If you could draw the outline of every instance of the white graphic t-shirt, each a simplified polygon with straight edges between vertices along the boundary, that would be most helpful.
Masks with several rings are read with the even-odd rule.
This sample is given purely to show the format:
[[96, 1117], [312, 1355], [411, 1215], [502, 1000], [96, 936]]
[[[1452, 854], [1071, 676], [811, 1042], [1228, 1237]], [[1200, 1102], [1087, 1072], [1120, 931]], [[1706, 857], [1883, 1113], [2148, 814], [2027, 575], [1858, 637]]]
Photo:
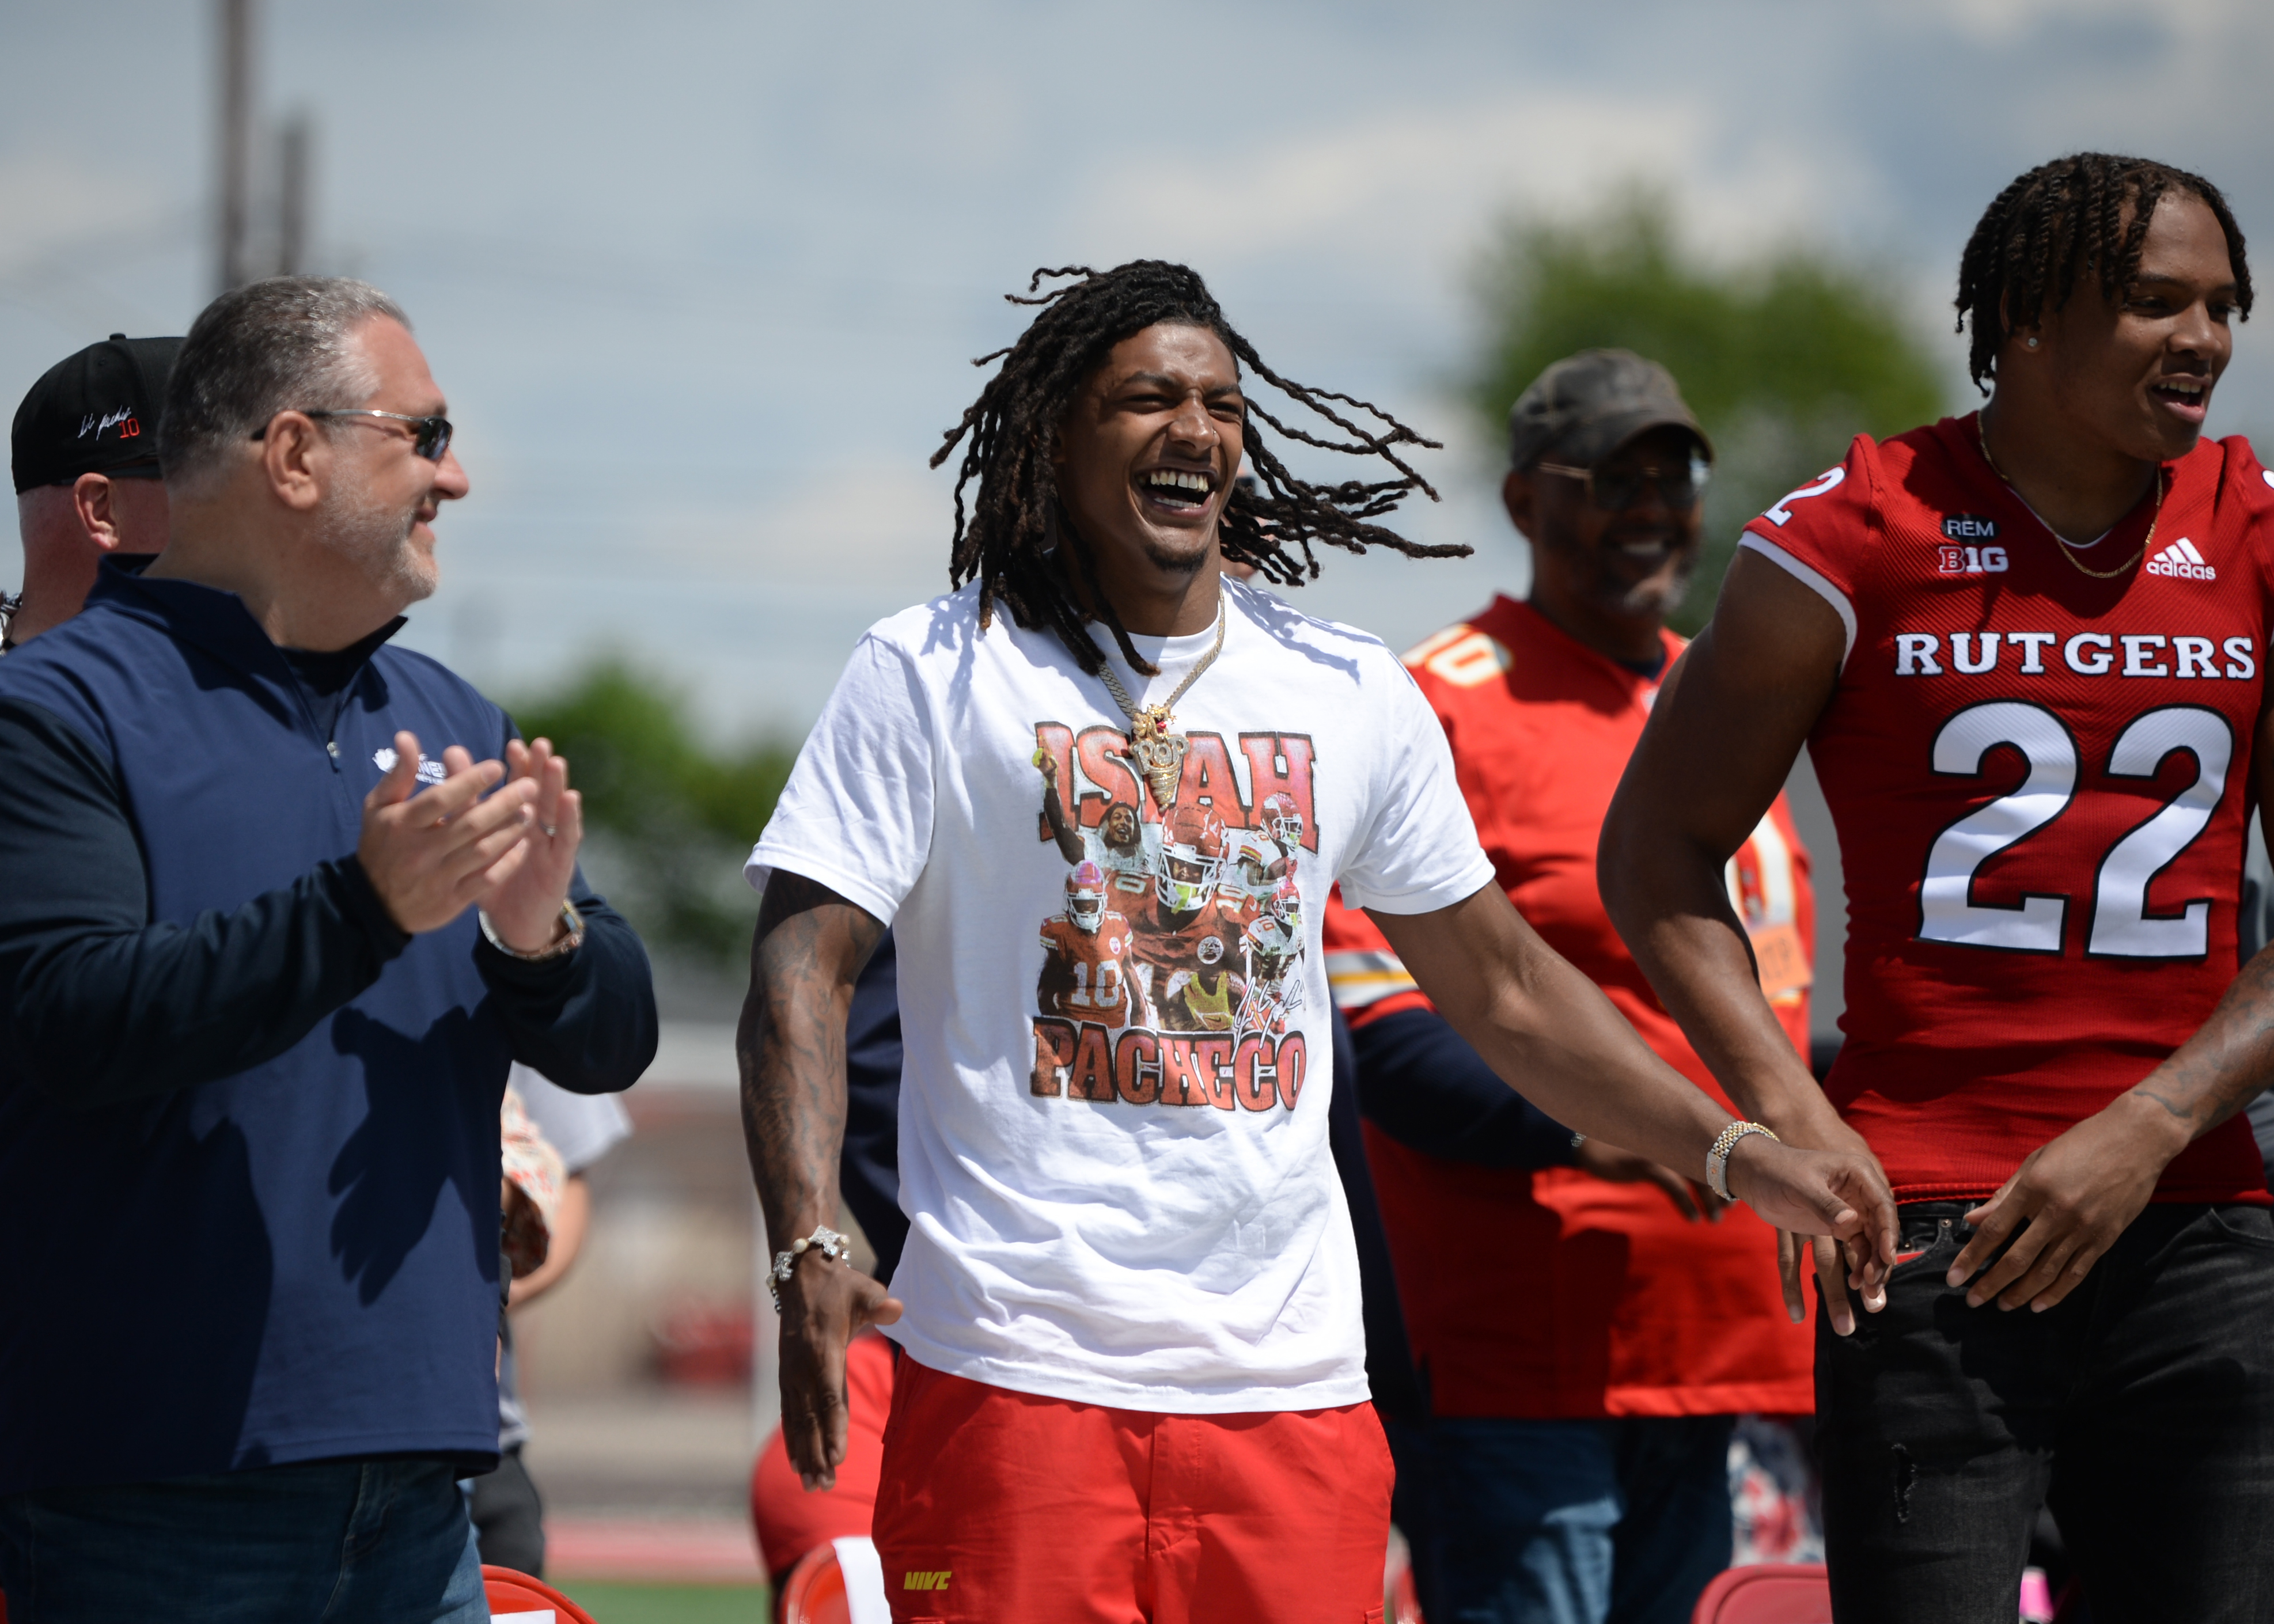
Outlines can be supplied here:
[[[1374, 636], [1300, 614], [1273, 596], [1227, 580], [1224, 651], [1174, 707], [1186, 744], [1175, 796], [1165, 808], [1129, 757], [1126, 720], [1101, 680], [1083, 673], [1052, 634], [1018, 628], [1000, 608], [983, 635], [974, 586], [884, 620], [863, 636], [746, 868], [754, 885], [779, 867], [826, 885], [895, 929], [905, 1054], [900, 1120], [900, 1201], [913, 1225], [892, 1285], [907, 1312], [887, 1333], [927, 1367], [1011, 1389], [1137, 1410], [1220, 1413], [1332, 1407], [1367, 1397], [1356, 1252], [1327, 1136], [1332, 1048], [1317, 921], [1337, 878], [1352, 905], [1412, 914], [1448, 906], [1492, 883], [1435, 718], [1396, 658]], [[1137, 703], [1165, 698], [1214, 642], [1210, 632], [1135, 641], [1163, 674], [1148, 681], [1116, 665]]]

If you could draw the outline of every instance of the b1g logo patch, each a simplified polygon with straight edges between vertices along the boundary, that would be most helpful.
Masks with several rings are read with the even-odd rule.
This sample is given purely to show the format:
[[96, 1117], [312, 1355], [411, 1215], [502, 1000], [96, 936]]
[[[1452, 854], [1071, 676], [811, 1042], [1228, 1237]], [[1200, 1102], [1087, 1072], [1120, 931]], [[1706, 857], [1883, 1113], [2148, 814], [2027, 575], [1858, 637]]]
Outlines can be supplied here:
[[[2006, 549], [1996, 545], [1984, 546], [1944, 545], [1937, 549], [1939, 573], [1946, 575], [2006, 573], [2010, 565]], [[1946, 528], [1954, 521], [1946, 520]]]

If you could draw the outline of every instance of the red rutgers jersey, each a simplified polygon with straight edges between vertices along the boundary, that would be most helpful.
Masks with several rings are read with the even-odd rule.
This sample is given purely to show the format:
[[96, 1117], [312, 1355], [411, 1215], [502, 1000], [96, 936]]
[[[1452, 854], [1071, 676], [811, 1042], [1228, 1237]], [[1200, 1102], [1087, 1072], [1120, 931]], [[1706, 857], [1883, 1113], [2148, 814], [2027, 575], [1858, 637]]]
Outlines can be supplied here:
[[[2244, 440], [2205, 441], [2163, 470], [2163, 486], [2079, 558], [2100, 580], [2064, 560], [2060, 544], [1986, 463], [1973, 415], [1875, 443], [1859, 436], [1845, 462], [1752, 522], [1742, 543], [1811, 585], [1839, 613], [1849, 638], [1841, 679], [1810, 744], [1845, 856], [1849, 920], [1844, 1049], [1826, 1087], [1882, 1160], [1899, 1199], [1977, 1199], [1994, 1193], [2028, 1153], [2110, 1103], [2202, 1026], [2237, 970], [2237, 914], [2274, 565], [2274, 488]], [[2238, 1116], [2195, 1141], [2165, 1170], [2157, 1200], [2267, 1202], [2266, 1177], [2246, 1122]]]
[[[1369, 1125], [1367, 1144], [1416, 1356], [1427, 1362], [1437, 1415], [1544, 1417], [1805, 1412], [1813, 1407], [1812, 1330], [1788, 1323], [1779, 1294], [1773, 1232], [1747, 1208], [1733, 1208], [1718, 1225], [1686, 1222], [1655, 1185], [1612, 1184], [1574, 1169], [1505, 1169], [1451, 1162], [1398, 1144]], [[1606, 993], [1657, 1054], [1719, 1100], [1721, 1090], [1655, 996], [1607, 915], [1595, 879], [1599, 834], [1613, 793], [1645, 726], [1660, 683], [1579, 644], [1526, 605], [1502, 598], [1480, 614], [1424, 642], [1404, 658], [1449, 735], [1459, 782], [1500, 884], [1541, 937]], [[1766, 989], [1796, 1045], [1805, 1047], [1815, 917], [1805, 853], [1781, 796], [1727, 868], [1726, 883], [1752, 941]], [[1329, 979], [1353, 1026], [1427, 1003], [1370, 920], [1336, 900], [1324, 922]], [[1489, 1246], [1447, 1247], [1447, 1236], [1492, 1236]], [[1663, 634], [1669, 661], [1683, 644]]]
[[1127, 919], [1119, 913], [1104, 912], [1096, 931], [1087, 931], [1062, 915], [1047, 920], [1041, 926], [1041, 939], [1046, 955], [1041, 994], [1044, 1012], [1073, 1019], [1094, 1021], [1116, 1030], [1130, 1023], [1134, 1002], [1143, 995], [1133, 981], [1134, 936]]

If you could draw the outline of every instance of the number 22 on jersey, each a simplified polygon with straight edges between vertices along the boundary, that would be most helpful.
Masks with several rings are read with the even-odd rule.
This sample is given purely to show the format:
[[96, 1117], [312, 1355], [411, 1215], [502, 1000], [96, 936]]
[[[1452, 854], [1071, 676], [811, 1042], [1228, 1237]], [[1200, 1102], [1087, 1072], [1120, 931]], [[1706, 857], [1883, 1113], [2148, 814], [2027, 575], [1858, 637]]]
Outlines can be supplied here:
[[2148, 885], [2203, 831], [2220, 800], [2234, 753], [2234, 736], [2225, 718], [2205, 706], [2172, 705], [2149, 710], [2125, 726], [2112, 748], [2105, 771], [2111, 778], [2152, 779], [2172, 752], [2187, 752], [2195, 763], [2195, 778], [2151, 816], [2120, 837], [2098, 861], [2097, 873], [2068, 891], [2027, 893], [2018, 906], [1986, 906], [1972, 900], [1977, 872], [1983, 863], [2056, 820], [2075, 797], [2081, 763], [2075, 739], [2056, 714], [2042, 704], [2005, 699], [1970, 705], [1945, 720], [1933, 740], [1931, 771], [1944, 777], [1979, 778], [1989, 753], [2002, 745], [2019, 751], [2029, 769], [2019, 787], [1950, 823], [1932, 840], [1919, 894], [1920, 939], [2007, 951], [2059, 954], [2072, 896], [2088, 886], [2092, 902], [2086, 951], [2092, 956], [2140, 959], [2201, 959], [2209, 950], [2210, 898], [2191, 898], [2176, 914], [2148, 914]]

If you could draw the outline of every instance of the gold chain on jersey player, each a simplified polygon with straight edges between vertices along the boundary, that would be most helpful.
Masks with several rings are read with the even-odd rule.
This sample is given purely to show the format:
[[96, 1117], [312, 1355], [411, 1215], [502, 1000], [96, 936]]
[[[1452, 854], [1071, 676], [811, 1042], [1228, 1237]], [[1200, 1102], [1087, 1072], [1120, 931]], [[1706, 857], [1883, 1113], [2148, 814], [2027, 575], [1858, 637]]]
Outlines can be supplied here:
[[[2106, 572], [2091, 570], [2077, 559], [2071, 545], [2042, 519], [2023, 498], [2020, 500], [2056, 543], [2060, 554], [2081, 573], [2091, 578], [2106, 580], [2123, 575], [2139, 562], [2151, 546], [2165, 496], [2165, 475], [2160, 464], [2157, 473], [2157, 502], [2147, 534], [2135, 557], [2116, 568]], [[1986, 411], [1977, 412], [1977, 437], [1984, 457], [1994, 474], [2019, 497], [2019, 493], [1997, 463], [1991, 452], [1986, 437]]]

